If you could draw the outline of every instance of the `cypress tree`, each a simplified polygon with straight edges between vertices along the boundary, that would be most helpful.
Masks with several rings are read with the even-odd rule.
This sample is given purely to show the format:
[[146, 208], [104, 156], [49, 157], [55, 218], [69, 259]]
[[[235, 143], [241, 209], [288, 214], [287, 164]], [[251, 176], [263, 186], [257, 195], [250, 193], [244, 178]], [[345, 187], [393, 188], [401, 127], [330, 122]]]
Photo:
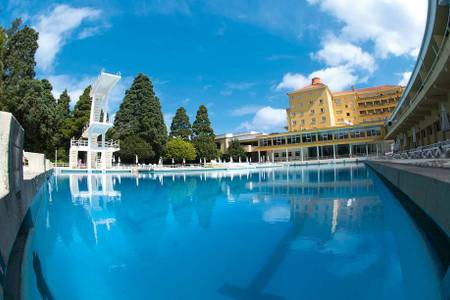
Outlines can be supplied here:
[[184, 107], [179, 107], [176, 112], [175, 116], [172, 120], [170, 131], [170, 137], [173, 137], [180, 138], [186, 141], [190, 139], [192, 134], [192, 130], [189, 118]]
[[68, 125], [70, 125], [71, 114], [70, 107], [70, 97], [66, 89], [61, 94], [58, 100], [56, 107], [56, 116], [55, 120], [56, 122], [56, 126], [55, 143], [58, 150], [58, 156], [61, 158], [66, 159], [67, 153], [68, 148], [69, 150], [70, 144], [71, 132], [67, 130]]
[[167, 129], [165, 125], [159, 99], [154, 92], [151, 80], [145, 75], [140, 72], [135, 78], [129, 90], [127, 90], [123, 101], [120, 106], [115, 118], [113, 132], [113, 137], [117, 139], [123, 140], [127, 137], [132, 136], [137, 136], [141, 138], [150, 145], [152, 151], [148, 154], [153, 154], [151, 161], [155, 162], [162, 156], [165, 150], [167, 141]]
[[69, 140], [73, 137], [78, 138], [82, 135], [83, 129], [89, 121], [90, 117], [90, 114], [92, 98], [90, 96], [91, 86], [86, 87], [76, 104], [75, 104], [72, 116], [66, 124], [64, 129], [66, 136]]
[[21, 27], [21, 19], [16, 19], [8, 30], [0, 30], [0, 55], [1, 61], [0, 68], [1, 72], [0, 77], [0, 108], [13, 114], [25, 130], [24, 147], [27, 151], [40, 152], [50, 155], [53, 151], [55, 146], [56, 110], [56, 101], [51, 93], [52, 87], [50, 83], [46, 80], [36, 80], [34, 70], [36, 63], [34, 58], [38, 45], [38, 33], [33, 29], [27, 26]]
[[200, 106], [197, 112], [196, 118], [192, 126], [193, 132], [194, 137], [206, 136], [210, 137], [214, 139], [215, 137], [214, 132], [211, 126], [211, 123], [209, 119], [207, 109], [204, 105], [200, 105]]
[[12, 27], [7, 32], [7, 41], [4, 56], [4, 76], [6, 81], [10, 81], [12, 83], [16, 83], [22, 79], [34, 79], [35, 73], [34, 69], [36, 64], [35, 59], [35, 54], [38, 48], [38, 33], [33, 29], [27, 26], [23, 27], [22, 29], [18, 29], [21, 21], [18, 19], [13, 23]]
[[196, 149], [196, 152], [199, 159], [205, 158], [209, 160], [216, 158], [218, 154], [218, 150], [216, 145], [214, 141], [215, 137], [214, 132], [211, 126], [211, 123], [208, 116], [207, 108], [202, 104], [197, 111], [196, 119], [194, 122], [192, 127], [193, 131], [193, 143]]

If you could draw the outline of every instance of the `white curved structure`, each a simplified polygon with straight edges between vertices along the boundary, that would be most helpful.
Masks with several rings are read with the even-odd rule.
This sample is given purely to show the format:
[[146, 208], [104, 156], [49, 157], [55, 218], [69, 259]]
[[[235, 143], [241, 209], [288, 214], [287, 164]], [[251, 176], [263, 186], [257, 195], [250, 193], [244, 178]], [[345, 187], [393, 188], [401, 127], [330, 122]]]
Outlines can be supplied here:
[[71, 143], [69, 159], [69, 165], [72, 169], [80, 167], [78, 160], [78, 152], [87, 152], [86, 161], [86, 167], [89, 169], [98, 169], [96, 168], [106, 169], [112, 167], [112, 156], [114, 152], [119, 150], [119, 142], [111, 140], [106, 141], [105, 134], [113, 125], [112, 120], [109, 119], [108, 112], [108, 94], [121, 78], [119, 75], [102, 72], [92, 86], [90, 94], [92, 101], [91, 105], [90, 118], [89, 122], [83, 131], [82, 136], [78, 139], [72, 138]]
[[450, 144], [450, 126], [448, 120], [450, 109], [450, 4], [449, 0], [428, 0], [428, 12], [426, 28], [419, 55], [411, 77], [397, 106], [386, 123], [386, 139], [395, 140], [395, 152], [407, 151], [440, 143]]

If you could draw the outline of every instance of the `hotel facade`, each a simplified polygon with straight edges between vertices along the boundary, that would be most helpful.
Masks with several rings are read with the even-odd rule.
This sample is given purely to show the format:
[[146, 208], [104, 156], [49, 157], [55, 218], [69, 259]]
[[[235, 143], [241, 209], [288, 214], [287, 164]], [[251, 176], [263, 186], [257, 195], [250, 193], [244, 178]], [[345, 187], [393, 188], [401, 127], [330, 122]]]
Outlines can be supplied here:
[[[252, 135], [252, 143], [258, 143], [247, 153], [256, 161], [299, 161], [357, 157], [383, 154], [392, 150], [393, 141], [385, 139], [385, 132], [384, 123], [396, 106], [403, 92], [403, 87], [394, 85], [386, 85], [360, 89], [353, 88], [348, 91], [332, 92], [327, 85], [321, 82], [320, 78], [312, 78], [311, 84], [298, 90], [288, 93], [289, 106], [286, 110], [287, 116], [287, 132], [268, 134]], [[227, 145], [219, 145], [223, 152]]]

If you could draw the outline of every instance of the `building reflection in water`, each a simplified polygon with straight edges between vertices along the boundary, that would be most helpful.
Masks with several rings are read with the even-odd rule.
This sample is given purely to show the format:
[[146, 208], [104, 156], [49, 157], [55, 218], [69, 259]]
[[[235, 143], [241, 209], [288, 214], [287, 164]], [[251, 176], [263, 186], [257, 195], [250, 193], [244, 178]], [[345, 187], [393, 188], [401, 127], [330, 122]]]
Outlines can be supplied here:
[[[288, 203], [284, 206], [269, 205], [262, 219], [267, 222], [290, 222], [290, 227], [274, 246], [266, 261], [245, 288], [225, 283], [218, 291], [222, 294], [234, 299], [270, 299], [277, 299], [276, 295], [265, 293], [264, 291], [283, 261], [288, 252], [293, 249], [329, 253], [334, 251], [341, 256], [346, 254], [354, 260], [357, 251], [351, 247], [358, 247], [357, 243], [368, 243], [359, 235], [383, 230], [383, 206], [367, 170], [364, 166], [352, 165], [350, 166], [326, 166], [310, 168], [296, 168], [284, 170], [269, 170], [250, 175], [250, 179], [244, 182], [250, 198], [242, 190], [238, 184], [234, 186], [239, 193], [233, 194], [233, 184], [226, 184], [221, 188], [226, 194], [228, 199], [235, 201], [239, 199], [245, 199], [255, 204], [262, 202], [269, 202]], [[341, 230], [346, 239], [353, 239], [352, 246], [340, 247], [339, 242], [332, 241]], [[367, 268], [381, 257], [379, 252], [374, 260], [367, 259], [370, 263], [362, 268]], [[368, 250], [367, 256], [371, 256], [380, 249], [374, 247]], [[363, 271], [355, 269], [351, 271]]]
[[87, 212], [92, 223], [92, 226], [95, 242], [98, 243], [98, 232], [100, 227], [104, 227], [109, 232], [111, 228], [111, 225], [117, 221], [113, 211], [108, 209], [110, 203], [120, 201], [121, 197], [121, 192], [114, 189], [114, 183], [116, 180], [120, 181], [120, 175], [94, 174], [83, 175], [71, 174], [69, 176], [69, 183], [72, 202], [75, 205], [82, 205]]

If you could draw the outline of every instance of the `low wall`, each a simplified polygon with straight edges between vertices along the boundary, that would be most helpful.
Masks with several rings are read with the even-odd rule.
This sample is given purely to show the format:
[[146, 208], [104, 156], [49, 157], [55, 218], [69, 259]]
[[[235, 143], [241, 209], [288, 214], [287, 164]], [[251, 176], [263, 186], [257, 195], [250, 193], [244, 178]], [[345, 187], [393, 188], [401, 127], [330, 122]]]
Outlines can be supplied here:
[[[44, 154], [23, 152], [23, 144], [24, 130], [17, 121], [10, 113], [0, 112], [0, 222], [0, 300], [4, 297], [4, 286], [6, 279], [6, 275], [13, 247], [32, 200], [46, 179], [52, 163], [46, 162]], [[28, 162], [28, 166], [24, 167], [23, 162], [24, 157]]]
[[442, 287], [446, 298], [450, 299], [450, 221], [450, 169], [425, 167], [402, 163], [396, 163], [391, 161], [375, 160], [370, 160], [365, 163], [376, 172], [392, 187], [393, 191], [403, 203], [406, 208], [414, 213], [416, 221], [420, 224], [428, 238], [433, 245], [442, 263], [445, 275], [443, 276]]

